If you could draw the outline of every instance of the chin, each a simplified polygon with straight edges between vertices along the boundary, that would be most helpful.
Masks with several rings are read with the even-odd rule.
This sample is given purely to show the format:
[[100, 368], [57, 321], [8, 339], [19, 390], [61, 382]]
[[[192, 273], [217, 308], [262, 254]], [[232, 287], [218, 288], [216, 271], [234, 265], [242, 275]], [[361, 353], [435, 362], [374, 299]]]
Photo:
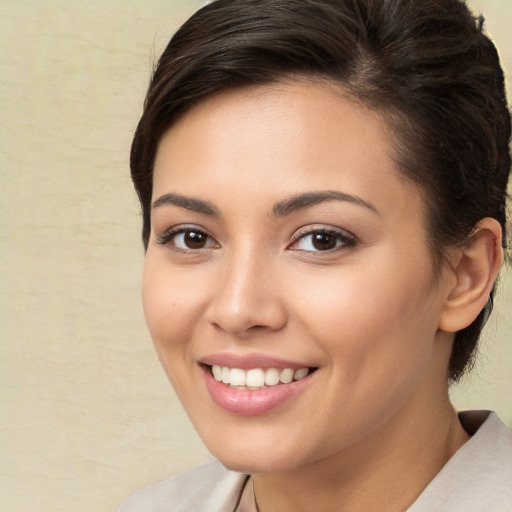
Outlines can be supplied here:
[[224, 466], [228, 469], [239, 473], [248, 474], [275, 473], [290, 471], [294, 466], [288, 461], [270, 459], [265, 456], [251, 457], [236, 455], [232, 457], [226, 456], [223, 453], [221, 457], [217, 457]]
[[261, 444], [252, 442], [248, 439], [245, 445], [225, 446], [220, 445], [212, 446], [206, 445], [212, 454], [227, 468], [233, 471], [246, 474], [265, 473], [272, 473], [290, 471], [301, 464], [303, 456], [297, 449], [289, 450], [291, 449], [280, 450], [276, 443], [265, 442], [263, 447]]

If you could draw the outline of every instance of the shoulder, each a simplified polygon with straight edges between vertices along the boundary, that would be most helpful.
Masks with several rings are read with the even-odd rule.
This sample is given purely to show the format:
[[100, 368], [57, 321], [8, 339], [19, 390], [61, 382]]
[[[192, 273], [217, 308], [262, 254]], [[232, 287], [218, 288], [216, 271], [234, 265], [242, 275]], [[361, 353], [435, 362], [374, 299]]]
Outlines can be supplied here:
[[499, 418], [496, 414], [488, 411], [469, 411], [459, 414], [460, 422], [472, 437], [448, 462], [419, 497], [408, 512], [421, 512], [463, 510], [467, 512], [512, 512], [512, 432]]
[[117, 512], [189, 512], [201, 510], [207, 510], [211, 512], [231, 512], [236, 505], [246, 480], [246, 475], [227, 470], [219, 461], [212, 461], [177, 474], [163, 481], [153, 484], [138, 491], [131, 496], [118, 508]]

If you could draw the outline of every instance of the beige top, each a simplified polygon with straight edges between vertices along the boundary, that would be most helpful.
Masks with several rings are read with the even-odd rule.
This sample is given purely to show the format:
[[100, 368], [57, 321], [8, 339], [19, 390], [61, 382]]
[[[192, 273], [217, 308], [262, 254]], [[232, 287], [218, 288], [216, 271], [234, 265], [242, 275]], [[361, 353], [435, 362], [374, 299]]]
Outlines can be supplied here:
[[[512, 512], [512, 433], [501, 421], [496, 414], [485, 411], [469, 411], [458, 415], [462, 425], [472, 437], [447, 463], [421, 494], [407, 512]], [[118, 512], [256, 512], [251, 485], [247, 485], [249, 476], [227, 470], [216, 460], [181, 473], [161, 482], [147, 487], [135, 493], [119, 507]]]

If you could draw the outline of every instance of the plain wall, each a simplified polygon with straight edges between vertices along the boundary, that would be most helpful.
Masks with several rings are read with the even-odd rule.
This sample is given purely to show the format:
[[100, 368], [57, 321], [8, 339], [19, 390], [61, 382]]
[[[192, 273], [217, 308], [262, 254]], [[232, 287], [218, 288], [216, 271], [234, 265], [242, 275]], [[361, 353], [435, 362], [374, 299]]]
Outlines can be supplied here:
[[[132, 491], [209, 457], [181, 409], [156, 359], [143, 319], [140, 297], [140, 278], [143, 256], [138, 205], [129, 178], [128, 156], [132, 133], [137, 123], [154, 60], [178, 25], [204, 2], [188, 0], [88, 0], [4, 0], [0, 4], [0, 206], [0, 354], [0, 509], [11, 512], [110, 512]], [[454, 390], [453, 397], [460, 408], [494, 408], [512, 426], [512, 311], [512, 276], [509, 271], [502, 284], [496, 314], [485, 334], [480, 361], [471, 377]], [[469, 3], [486, 14], [488, 32], [496, 39], [507, 73], [512, 72], [512, 2], [508, 0], [477, 0]]]

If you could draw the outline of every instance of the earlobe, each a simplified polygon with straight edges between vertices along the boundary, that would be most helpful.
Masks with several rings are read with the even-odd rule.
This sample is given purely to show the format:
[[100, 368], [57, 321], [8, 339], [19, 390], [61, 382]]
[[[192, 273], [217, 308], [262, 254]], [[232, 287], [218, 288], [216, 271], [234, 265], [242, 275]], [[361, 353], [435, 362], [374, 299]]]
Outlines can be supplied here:
[[485, 306], [503, 260], [502, 237], [501, 225], [494, 219], [486, 217], [477, 224], [470, 238], [459, 250], [451, 269], [455, 277], [454, 284], [448, 291], [440, 320], [439, 329], [446, 332], [456, 332], [470, 325]]

